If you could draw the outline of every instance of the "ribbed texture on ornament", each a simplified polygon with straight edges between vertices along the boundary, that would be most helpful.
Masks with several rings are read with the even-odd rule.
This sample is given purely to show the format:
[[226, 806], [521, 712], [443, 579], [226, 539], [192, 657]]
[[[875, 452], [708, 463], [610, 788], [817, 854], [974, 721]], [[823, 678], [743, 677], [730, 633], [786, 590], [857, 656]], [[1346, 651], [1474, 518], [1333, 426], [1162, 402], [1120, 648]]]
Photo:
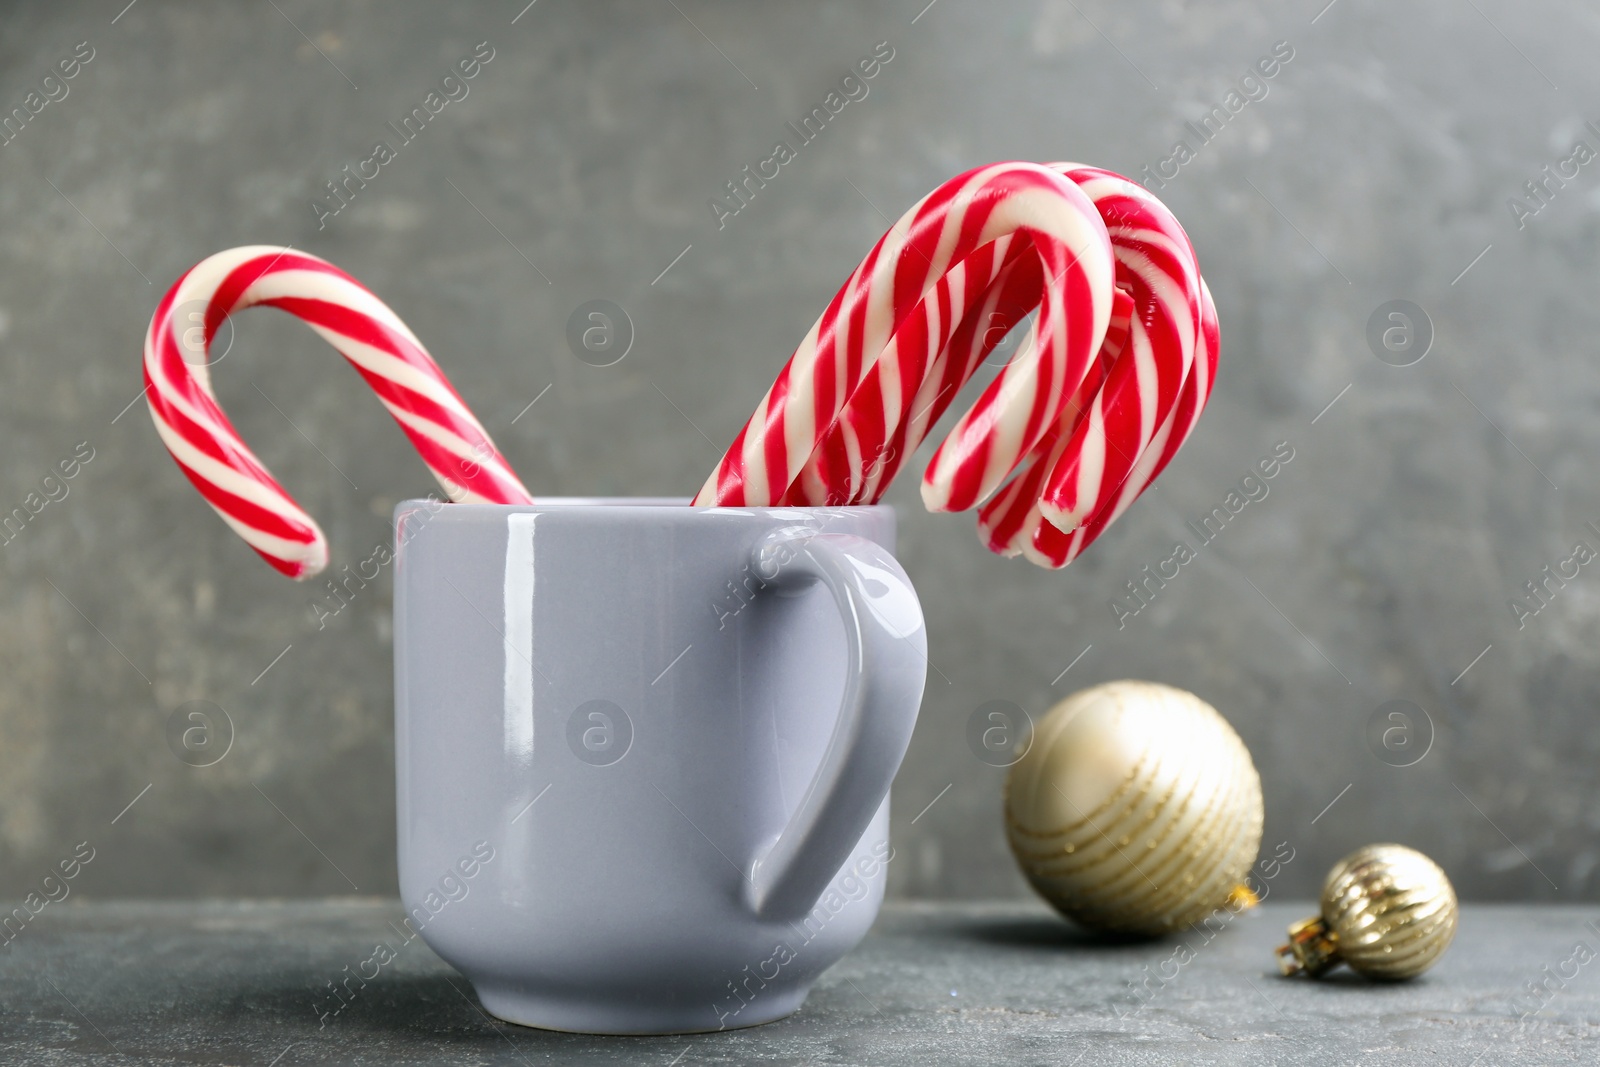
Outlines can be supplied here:
[[[1010, 843], [1023, 871], [1036, 890], [1065, 915], [1089, 927], [1112, 931], [1153, 934], [1191, 925], [1223, 906], [1231, 890], [1245, 879], [1258, 853], [1263, 819], [1260, 780], [1243, 742], [1214, 708], [1187, 692], [1151, 683], [1117, 682], [1083, 691], [1057, 706], [1039, 725], [1032, 747], [1007, 780], [1006, 823]], [[1102, 800], [1083, 804], [1072, 799], [1075, 778], [1108, 783]]]
[[1323, 918], [1337, 935], [1338, 954], [1353, 968], [1370, 977], [1398, 979], [1410, 978], [1426, 970], [1446, 949], [1455, 935], [1458, 909], [1456, 897], [1446, 875], [1430, 858], [1400, 845], [1384, 844], [1364, 847], [1341, 861], [1330, 873], [1324, 887], [1321, 904]]

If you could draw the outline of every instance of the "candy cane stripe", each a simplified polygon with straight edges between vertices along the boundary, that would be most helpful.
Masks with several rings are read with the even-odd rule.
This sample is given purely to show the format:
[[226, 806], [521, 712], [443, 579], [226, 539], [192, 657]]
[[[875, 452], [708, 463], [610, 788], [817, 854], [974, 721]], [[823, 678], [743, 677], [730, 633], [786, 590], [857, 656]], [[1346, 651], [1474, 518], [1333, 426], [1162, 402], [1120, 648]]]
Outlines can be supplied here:
[[[277, 307], [303, 320], [349, 361], [401, 427], [448, 496], [453, 500], [488, 503], [528, 503], [531, 499], [483, 429], [415, 335], [386, 305], [347, 274], [313, 255], [265, 246], [249, 246], [217, 253], [182, 275], [159, 303], [146, 335], [144, 365], [148, 405], [159, 436], [182, 470], [223, 520], [272, 566], [296, 579], [322, 571], [328, 560], [327, 541], [317, 524], [283, 489], [238, 434], [216, 400], [209, 377], [209, 347], [223, 320], [251, 305]], [[189, 324], [174, 317], [197, 302], [203, 304], [203, 348], [198, 352], [183, 339]]]
[[929, 193], [890, 227], [830, 302], [695, 499], [698, 505], [816, 505], [874, 502], [1004, 335], [1032, 310], [1038, 313], [1027, 340], [944, 437], [923, 475], [922, 495], [929, 510], [979, 509], [979, 531], [990, 549], [1056, 568], [1072, 560], [1132, 503], [1187, 439], [1209, 396], [1218, 352], [1215, 312], [1182, 227], [1149, 191], [1110, 171], [1076, 164], [997, 163], [962, 174]]

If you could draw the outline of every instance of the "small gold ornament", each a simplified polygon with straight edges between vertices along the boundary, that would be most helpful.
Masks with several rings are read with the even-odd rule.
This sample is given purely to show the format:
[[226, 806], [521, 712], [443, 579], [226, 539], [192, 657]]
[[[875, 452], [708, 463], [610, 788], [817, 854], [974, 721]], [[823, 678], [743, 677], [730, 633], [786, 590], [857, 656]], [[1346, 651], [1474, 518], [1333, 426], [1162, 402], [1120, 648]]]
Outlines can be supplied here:
[[1448, 947], [1457, 929], [1458, 906], [1454, 890], [1442, 869], [1421, 852], [1395, 844], [1373, 844], [1357, 850], [1338, 862], [1326, 878], [1321, 897], [1321, 915], [1289, 926], [1289, 943], [1276, 949], [1280, 968], [1285, 975], [1304, 973], [1316, 977], [1343, 962], [1365, 977], [1396, 980], [1415, 977], [1431, 967]]
[[1238, 910], [1256, 899], [1243, 884], [1259, 850], [1264, 820], [1260, 778], [1238, 734], [1212, 706], [1183, 690], [1150, 682], [1118, 681], [1080, 691], [1054, 707], [1038, 724], [1031, 747], [1010, 771], [1006, 785], [1006, 825], [1009, 843], [1026, 878], [1047, 901], [1072, 920], [1098, 930], [1152, 935], [1187, 927], [1225, 906]]

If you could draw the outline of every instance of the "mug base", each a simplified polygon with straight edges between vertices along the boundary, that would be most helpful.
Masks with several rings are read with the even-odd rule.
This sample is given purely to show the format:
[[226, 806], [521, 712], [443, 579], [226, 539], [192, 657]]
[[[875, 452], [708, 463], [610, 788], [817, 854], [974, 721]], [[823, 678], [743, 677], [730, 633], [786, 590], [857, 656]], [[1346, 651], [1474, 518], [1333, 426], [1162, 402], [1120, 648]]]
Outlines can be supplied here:
[[766, 989], [755, 1000], [743, 1004], [736, 1012], [720, 1015], [714, 1005], [652, 1004], [545, 994], [508, 984], [474, 980], [473, 985], [483, 1007], [496, 1018], [519, 1025], [560, 1032], [605, 1035], [655, 1036], [714, 1032], [751, 1027], [777, 1021], [798, 1011], [809, 993], [809, 986], [781, 993]]

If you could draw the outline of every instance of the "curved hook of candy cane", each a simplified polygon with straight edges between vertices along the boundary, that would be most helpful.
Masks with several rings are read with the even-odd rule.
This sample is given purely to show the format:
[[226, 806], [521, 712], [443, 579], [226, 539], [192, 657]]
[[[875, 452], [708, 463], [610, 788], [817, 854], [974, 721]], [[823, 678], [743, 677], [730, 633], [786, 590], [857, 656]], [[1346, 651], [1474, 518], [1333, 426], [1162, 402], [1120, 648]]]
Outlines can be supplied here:
[[[1031, 236], [1022, 232], [1003, 236], [954, 263], [904, 318], [822, 438], [782, 502], [786, 504], [847, 504], [876, 499], [990, 351], [1023, 316], [1051, 298]], [[1122, 256], [1149, 272], [1185, 251], [1187, 242], [1163, 208], [1151, 231], [1145, 204], [1126, 205], [1128, 181], [1110, 172], [1071, 164], [1049, 164], [1049, 168], [1076, 182], [1089, 196], [1100, 214], [1118, 224]], [[1170, 346], [1172, 358], [1154, 367], [1148, 343], [1133, 361], [1140, 370], [1135, 385], [1164, 392], [1137, 443], [1139, 450], [1155, 429], [1154, 420], [1171, 407], [1192, 353], [1193, 325]], [[1043, 438], [1027, 453], [1008, 453], [990, 443], [987, 476], [1002, 477], [1052, 447]], [[1043, 316], [1004, 373], [1027, 375]], [[1028, 481], [1036, 497], [1066, 446], [1063, 440]], [[1074, 425], [1086, 401], [1081, 379], [1069, 405]], [[1127, 335], [1128, 311], [1123, 311], [1118, 353]], [[1113, 362], [1103, 342], [1098, 359], [1108, 368]], [[1113, 300], [1132, 304], [1128, 294], [1118, 289]], [[1136, 289], [1150, 303], [1149, 285]], [[1048, 427], [1046, 436], [1056, 439], [1060, 429]], [[1120, 313], [1112, 311], [1110, 336]]]
[[1086, 376], [1052, 433], [1020, 463], [1016, 475], [978, 510], [979, 537], [991, 551], [1011, 558], [1022, 553], [1041, 525], [1047, 525], [1038, 505], [1049, 475], [1072, 440], [1074, 429], [1085, 419], [1110, 370], [1121, 359], [1139, 325], [1135, 320], [1133, 298], [1119, 287], [1110, 327], [1091, 373]]
[[[1069, 164], [1051, 164], [1084, 187], [1107, 222], [1118, 261], [1118, 306], [1095, 364], [1064, 411], [1057, 427], [1017, 464], [1017, 473], [980, 511], [980, 530], [990, 549], [1050, 567], [1063, 566], [1082, 551], [1140, 494], [1191, 431], [1215, 370], [1216, 339], [1214, 307], [1209, 308], [1210, 345], [1199, 339], [1202, 285], [1187, 236], [1169, 212], [1143, 190], [1112, 172]], [[1020, 233], [1011, 247], [1007, 236], [957, 262], [900, 326], [791, 490], [786, 503], [848, 503], [875, 498], [998, 339], [1039, 302], [1042, 279], [1036, 266], [1028, 279], [1017, 272], [1032, 263]], [[1047, 521], [1039, 508], [1050, 478], [1071, 456], [1078, 461], [1086, 439], [1102, 441], [1097, 491], [1110, 497], [1083, 526], [1067, 534]], [[889, 367], [889, 385], [921, 380], [914, 396], [899, 392], [896, 411], [881, 380]], [[1003, 305], [1002, 329], [978, 334]], [[1197, 353], [1207, 353], [1203, 375], [1190, 375]], [[1185, 427], [1174, 440], [1174, 425]]]
[[[1035, 238], [1033, 245], [1040, 256], [1045, 280], [1029, 345], [1016, 353], [941, 442], [924, 474], [920, 493], [928, 511], [961, 511], [976, 506], [1002, 484], [1019, 463], [1048, 434], [1093, 363], [1105, 337], [1111, 314], [1114, 272], [1103, 272], [1087, 258], [1089, 246], [1058, 247]], [[1096, 212], [1100, 234], [1106, 231]]]
[[[1129, 293], [1136, 306], [1126, 351], [1108, 355], [1103, 349], [1104, 384], [1072, 406], [1081, 414], [1060, 424], [1049, 449], [1035, 452], [1028, 467], [979, 511], [980, 536], [991, 549], [1006, 555], [1022, 554], [1036, 564], [1058, 568], [1077, 556], [1148, 483], [1148, 466], [1162, 454], [1171, 433], [1171, 416], [1190, 380], [1201, 327], [1201, 280], [1190, 243], [1172, 214], [1146, 191], [1113, 172], [1070, 164], [1052, 164], [1081, 184], [1106, 219], [1118, 263], [1118, 285]], [[1088, 518], [1093, 529], [1071, 536]], [[1142, 470], [1138, 463], [1151, 452]]]
[[[937, 501], [938, 456], [925, 476], [924, 495], [931, 509], [966, 507], [981, 500], [995, 483], [1027, 464], [1029, 475], [1012, 479], [997, 506], [980, 516], [985, 538], [1011, 555], [1023, 550], [1010, 542], [1021, 527], [1036, 528], [1038, 516], [1027, 517], [1054, 478], [1063, 497], [1073, 490], [1119, 488], [1175, 403], [1193, 358], [1199, 298], [1199, 276], [1188, 239], [1170, 212], [1146, 191], [1113, 172], [1067, 163], [1048, 164], [1083, 188], [1106, 223], [1118, 262], [1118, 282], [1140, 306], [1135, 316], [1150, 328], [1140, 330], [1126, 359], [1100, 352], [1101, 366], [1112, 370], [1103, 387], [1085, 394], [1080, 386], [1065, 414], [1025, 450], [998, 431], [982, 441], [982, 478], [961, 494]], [[842, 503], [874, 499], [997, 339], [981, 344], [974, 331], [1002, 300], [1012, 310], [1008, 325], [1056, 293], [1036, 270], [1017, 286], [1028, 238], [1020, 234], [1009, 249], [1002, 238], [956, 263], [905, 319], [819, 445], [785, 501]], [[985, 397], [966, 416], [971, 423], [994, 427], [1003, 420], [984, 408]], [[1004, 373], [1026, 371], [1026, 349]], [[920, 383], [913, 393], [905, 390], [904, 382]]]
[[1064, 567], [1077, 558], [1156, 480], [1191, 435], [1212, 392], [1220, 353], [1220, 328], [1216, 310], [1208, 287], [1202, 278], [1199, 339], [1193, 367], [1177, 403], [1116, 494], [1089, 521], [1068, 533], [1046, 521], [1039, 521], [1024, 538], [1020, 537], [1012, 544], [1031, 562], [1053, 569]]
[[322, 530], [280, 485], [241, 438], [215, 399], [208, 368], [210, 344], [224, 318], [255, 304], [278, 307], [305, 321], [355, 367], [399, 424], [450, 499], [457, 502], [528, 503], [528, 493], [422, 344], [389, 308], [347, 274], [318, 257], [274, 246], [245, 246], [209, 256], [177, 280], [159, 304], [146, 334], [144, 354], [146, 397], [155, 427], [175, 461], [221, 518], [274, 568], [295, 579], [309, 578], [327, 566], [328, 546]]
[[1171, 212], [1144, 188], [1113, 172], [1060, 163], [1089, 196], [1106, 220], [1118, 266], [1118, 283], [1127, 289], [1136, 305], [1132, 343], [1108, 375], [1105, 384], [1048, 475], [1040, 505], [1046, 521], [1064, 531], [1074, 530], [1119, 492], [1173, 408], [1191, 370], [1200, 320], [1200, 274], [1189, 238]]
[[[1065, 402], [1059, 383], [1086, 370], [1109, 318], [1112, 259], [1104, 224], [1086, 196], [1058, 173], [1036, 164], [1011, 162], [978, 168], [941, 185], [898, 220], [835, 296], [696, 497], [696, 504], [761, 505], [784, 499], [821, 438], [825, 436], [905, 319], [956, 263], [999, 238], [1024, 231], [1052, 277], [1062, 277], [1079, 298], [1074, 307], [1089, 312], [1069, 315], [1063, 301], [1053, 298], [1040, 319], [1044, 338], [1030, 362], [998, 377], [986, 404], [990, 419], [1004, 413], [1004, 435], [1031, 439], [1049, 428], [1049, 418]], [[981, 483], [985, 476], [970, 453], [987, 451], [981, 427], [965, 423], [958, 434], [968, 445], [947, 454], [955, 475]], [[930, 354], [908, 350], [904, 357], [926, 362]], [[898, 401], [898, 383], [889, 383], [884, 395]]]
[[1171, 415], [1125, 483], [1121, 493], [1100, 510], [1088, 524], [1098, 529], [1081, 547], [1085, 547], [1098, 535], [1098, 531], [1116, 520], [1161, 474], [1192, 434], [1213, 390], [1221, 348], [1219, 319], [1211, 293], [1202, 278], [1198, 345], [1194, 368]]

